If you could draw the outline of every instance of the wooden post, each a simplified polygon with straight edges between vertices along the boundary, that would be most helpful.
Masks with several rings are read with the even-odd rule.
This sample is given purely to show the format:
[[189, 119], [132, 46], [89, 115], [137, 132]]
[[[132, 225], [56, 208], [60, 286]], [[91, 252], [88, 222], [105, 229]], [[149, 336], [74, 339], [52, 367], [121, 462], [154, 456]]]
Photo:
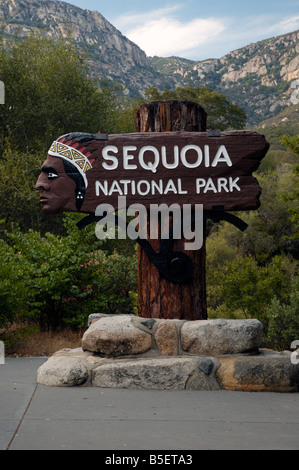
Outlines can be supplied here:
[[[172, 250], [186, 253], [190, 258], [193, 264], [193, 275], [191, 280], [184, 284], [175, 284], [162, 277], [157, 269], [142, 249], [138, 246], [138, 278], [139, 284], [138, 293], [139, 297], [138, 312], [139, 316], [149, 318], [197, 320], [207, 318], [205, 260], [206, 256], [205, 243], [205, 227], [204, 225], [203, 248], [196, 251], [184, 251], [185, 240], [174, 240]], [[188, 101], [157, 101], [143, 104], [135, 113], [135, 132], [173, 132], [177, 131], [198, 132], [206, 132], [206, 114], [203, 108], [196, 103]], [[159, 251], [160, 240], [150, 240], [151, 246], [155, 251]]]

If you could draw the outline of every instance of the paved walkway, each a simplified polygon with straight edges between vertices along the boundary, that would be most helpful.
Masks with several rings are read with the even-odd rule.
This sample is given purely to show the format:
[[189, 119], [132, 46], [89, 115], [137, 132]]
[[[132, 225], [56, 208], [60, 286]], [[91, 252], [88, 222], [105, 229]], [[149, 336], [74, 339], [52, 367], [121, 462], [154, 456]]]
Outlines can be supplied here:
[[0, 450], [101, 450], [106, 451], [155, 450], [184, 451], [189, 450], [288, 449], [299, 450], [299, 393], [285, 394], [261, 392], [257, 393], [218, 391], [209, 392], [201, 391], [161, 391], [106, 389], [89, 387], [67, 388], [51, 388], [36, 384], [36, 371], [46, 358], [6, 358], [5, 364], [0, 366]]

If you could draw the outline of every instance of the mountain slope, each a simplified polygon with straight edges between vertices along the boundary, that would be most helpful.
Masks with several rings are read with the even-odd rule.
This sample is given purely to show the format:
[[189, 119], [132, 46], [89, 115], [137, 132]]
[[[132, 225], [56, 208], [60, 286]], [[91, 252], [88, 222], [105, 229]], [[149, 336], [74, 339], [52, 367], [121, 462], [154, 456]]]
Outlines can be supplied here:
[[139, 47], [124, 36], [98, 12], [85, 10], [67, 3], [55, 0], [0, 0], [0, 23], [3, 28], [2, 36], [10, 37], [17, 32], [19, 37], [26, 37], [32, 32], [42, 33], [54, 39], [71, 36], [77, 45], [84, 50], [88, 50], [90, 59], [89, 61], [94, 75], [100, 79], [106, 78], [117, 81], [127, 87], [130, 94], [140, 94], [153, 83], [155, 72], [148, 70], [146, 74], [142, 71], [149, 69], [146, 55]]
[[230, 99], [245, 108], [250, 122], [255, 123], [277, 114], [284, 108], [293, 104], [291, 97], [299, 86], [299, 31], [255, 43], [229, 53], [220, 59], [210, 59], [198, 62], [193, 62], [175, 57], [164, 59], [155, 57], [149, 60], [153, 68], [168, 76], [172, 76], [180, 86], [188, 82], [195, 86], [209, 86], [225, 94]]
[[220, 59], [209, 59], [198, 62], [176, 57], [164, 58], [147, 56], [139, 47], [124, 36], [98, 12], [85, 10], [57, 0], [0, 0], [0, 23], [3, 29], [2, 35], [10, 37], [18, 30], [19, 37], [25, 37], [32, 31], [39, 32], [54, 38], [71, 36], [79, 47], [89, 52], [89, 62], [94, 76], [100, 79], [108, 78], [123, 85], [127, 93], [133, 96], [141, 96], [151, 85], [161, 90], [165, 88], [172, 89], [176, 86], [208, 86], [224, 94], [231, 100], [244, 108], [248, 116], [249, 125], [253, 125], [278, 114], [284, 109], [295, 104], [292, 98], [299, 87], [299, 31], [255, 43], [231, 52]]

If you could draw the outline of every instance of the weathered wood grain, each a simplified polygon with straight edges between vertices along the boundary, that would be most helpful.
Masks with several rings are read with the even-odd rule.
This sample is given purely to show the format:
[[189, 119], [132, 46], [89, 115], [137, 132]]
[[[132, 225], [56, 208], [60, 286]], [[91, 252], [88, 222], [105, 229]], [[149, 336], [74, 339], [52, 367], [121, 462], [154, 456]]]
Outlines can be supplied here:
[[[118, 196], [126, 196], [128, 205], [138, 202], [149, 208], [151, 204], [192, 204], [203, 204], [205, 210], [211, 210], [216, 205], [222, 205], [224, 210], [231, 211], [253, 210], [259, 207], [260, 188], [256, 179], [252, 174], [259, 166], [268, 149], [269, 145], [262, 134], [250, 131], [221, 132], [220, 137], [209, 137], [208, 132], [185, 132], [143, 133], [116, 135], [109, 135], [107, 141], [96, 141], [88, 147], [93, 150], [93, 168], [87, 174], [89, 183], [84, 203], [82, 207], [82, 212], [94, 212], [99, 204], [106, 203], [117, 206]], [[224, 160], [213, 166], [213, 161], [221, 146], [225, 148], [231, 162], [231, 167]], [[174, 163], [174, 150], [175, 146], [179, 155], [177, 168], [165, 168]], [[185, 156], [183, 162], [181, 150], [187, 146], [193, 146], [199, 150], [193, 149], [183, 152]], [[106, 148], [115, 150], [108, 152], [108, 158], [114, 159], [114, 163], [103, 156]], [[167, 156], [166, 166], [162, 161], [162, 153]], [[130, 149], [125, 151], [125, 162], [122, 151], [126, 146]], [[155, 150], [143, 151], [145, 146]], [[142, 149], [141, 163], [138, 157]], [[209, 182], [205, 187], [202, 180]], [[207, 151], [210, 155], [207, 163]], [[98, 196], [95, 190], [98, 184]], [[220, 160], [225, 159], [222, 153]], [[106, 194], [102, 187], [106, 188]]]

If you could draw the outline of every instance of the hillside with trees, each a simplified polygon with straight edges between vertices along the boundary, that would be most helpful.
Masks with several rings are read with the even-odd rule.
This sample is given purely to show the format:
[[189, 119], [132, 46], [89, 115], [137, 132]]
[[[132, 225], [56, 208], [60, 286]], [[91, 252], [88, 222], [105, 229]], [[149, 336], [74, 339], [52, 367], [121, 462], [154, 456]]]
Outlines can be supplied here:
[[178, 57], [149, 57], [102, 16], [100, 12], [83, 9], [62, 1], [52, 0], [0, 0], [0, 35], [6, 40], [17, 34], [24, 39], [31, 32], [56, 40], [60, 38], [71, 39], [82, 52], [88, 52], [88, 62], [93, 76], [97, 81], [108, 80], [118, 83], [129, 96], [137, 98], [145, 93], [152, 85], [161, 92], [165, 89], [172, 90], [178, 87], [208, 87], [219, 93], [225, 94], [229, 101], [243, 108], [247, 116], [247, 121], [251, 126], [256, 125], [265, 119], [275, 116], [290, 106], [293, 93], [298, 90], [299, 66], [299, 30], [253, 43], [233, 51], [220, 58], [208, 58], [202, 61], [193, 61]]

